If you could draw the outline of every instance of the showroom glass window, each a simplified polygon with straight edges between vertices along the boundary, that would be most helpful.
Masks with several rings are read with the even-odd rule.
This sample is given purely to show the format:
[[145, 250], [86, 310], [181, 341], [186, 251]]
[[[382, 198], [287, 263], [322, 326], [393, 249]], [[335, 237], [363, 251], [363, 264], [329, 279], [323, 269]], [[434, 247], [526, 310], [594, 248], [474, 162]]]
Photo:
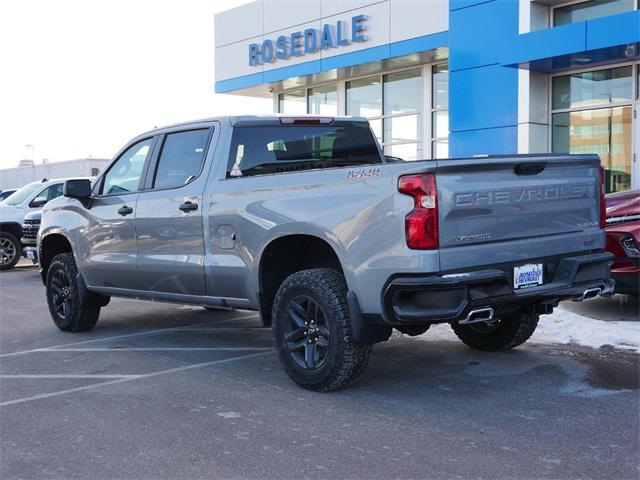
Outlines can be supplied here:
[[423, 83], [421, 69], [414, 69], [346, 82], [346, 111], [348, 115], [364, 116], [369, 119], [373, 130], [384, 149], [385, 155], [406, 160], [415, 160], [423, 158], [421, 134], [422, 130], [423, 114], [422, 110], [423, 100]]
[[636, 7], [636, 0], [589, 0], [583, 1], [572, 2], [553, 8], [553, 26], [557, 26], [580, 22], [602, 17], [633, 11]]
[[431, 138], [432, 158], [437, 159], [448, 158], [449, 154], [448, 142], [449, 130], [448, 100], [449, 94], [448, 64], [446, 64], [432, 66], [432, 130]]
[[210, 129], [193, 130], [168, 134], [165, 138], [154, 178], [153, 188], [157, 189], [176, 188], [191, 182], [201, 173], [210, 134]]
[[555, 76], [552, 79], [552, 152], [599, 154], [606, 171], [605, 190], [609, 192], [628, 190], [631, 186], [633, 147], [633, 108], [635, 83], [634, 65]]
[[293, 115], [310, 113], [308, 114], [335, 116], [338, 114], [337, 107], [337, 88], [334, 84], [312, 88], [289, 91], [278, 95], [278, 112]]

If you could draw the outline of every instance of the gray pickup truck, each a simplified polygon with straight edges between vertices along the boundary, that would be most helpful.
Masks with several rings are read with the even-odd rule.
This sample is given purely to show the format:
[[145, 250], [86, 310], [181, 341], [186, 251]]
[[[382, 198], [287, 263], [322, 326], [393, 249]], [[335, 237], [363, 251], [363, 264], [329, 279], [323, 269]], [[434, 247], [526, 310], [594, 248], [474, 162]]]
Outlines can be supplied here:
[[326, 391], [349, 385], [364, 372], [374, 343], [388, 340], [393, 328], [410, 335], [421, 335], [434, 323], [449, 323], [462, 342], [473, 348], [492, 351], [512, 348], [526, 342], [536, 327], [539, 315], [550, 313], [561, 299], [585, 300], [612, 293], [614, 284], [609, 278], [611, 255], [604, 252], [602, 174], [597, 155], [511, 156], [405, 162], [385, 157], [365, 119], [353, 118], [235, 116], [180, 124], [148, 132], [130, 141], [96, 179], [66, 181], [63, 196], [45, 205], [38, 240], [41, 273], [54, 323], [64, 331], [88, 330], [96, 324], [100, 310], [113, 296], [259, 311], [264, 326], [272, 326], [280, 362], [293, 380], [305, 388]]

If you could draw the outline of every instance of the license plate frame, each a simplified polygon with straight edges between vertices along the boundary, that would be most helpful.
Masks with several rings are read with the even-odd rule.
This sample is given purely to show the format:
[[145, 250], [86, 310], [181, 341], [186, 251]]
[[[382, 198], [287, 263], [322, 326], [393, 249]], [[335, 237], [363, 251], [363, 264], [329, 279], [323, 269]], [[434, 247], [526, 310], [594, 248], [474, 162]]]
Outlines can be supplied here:
[[543, 285], [544, 281], [543, 268], [543, 263], [530, 263], [513, 267], [513, 286], [514, 290], [519, 290]]

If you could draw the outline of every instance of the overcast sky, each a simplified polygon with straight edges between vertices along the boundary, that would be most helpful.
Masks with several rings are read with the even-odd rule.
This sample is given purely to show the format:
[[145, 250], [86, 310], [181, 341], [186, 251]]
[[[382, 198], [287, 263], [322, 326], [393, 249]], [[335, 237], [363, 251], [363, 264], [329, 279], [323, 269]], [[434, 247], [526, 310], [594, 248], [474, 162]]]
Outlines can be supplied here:
[[45, 158], [55, 161], [90, 156], [111, 158], [121, 146], [134, 136], [155, 126], [221, 114], [271, 112], [272, 101], [214, 94], [214, 13], [243, 4], [248, 0], [22, 0], [0, 2], [0, 168], [15, 167], [20, 159], [31, 158], [31, 150], [25, 144], [34, 144], [36, 163]]

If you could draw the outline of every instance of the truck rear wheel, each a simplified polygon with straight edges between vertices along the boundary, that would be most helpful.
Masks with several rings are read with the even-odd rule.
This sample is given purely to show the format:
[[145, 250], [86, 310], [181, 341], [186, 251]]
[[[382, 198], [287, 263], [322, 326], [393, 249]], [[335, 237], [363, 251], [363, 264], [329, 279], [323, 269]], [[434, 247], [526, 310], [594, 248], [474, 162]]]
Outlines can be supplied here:
[[7, 232], [0, 232], [0, 270], [5, 270], [13, 268], [18, 262], [21, 256], [21, 244], [15, 236]]
[[467, 325], [452, 324], [453, 330], [460, 340], [468, 346], [477, 350], [486, 351], [495, 351], [511, 349], [525, 343], [535, 331], [540, 315], [528, 313], [515, 314], [495, 321], [491, 323], [482, 323]]
[[55, 256], [51, 262], [47, 272], [46, 287], [47, 300], [51, 316], [56, 326], [64, 331], [75, 332], [88, 330], [94, 327], [97, 322], [100, 311], [100, 306], [85, 307], [81, 305], [76, 279], [78, 273], [74, 258], [71, 253], [62, 253]]
[[276, 294], [272, 313], [274, 334], [280, 361], [288, 375], [299, 385], [307, 389], [326, 392], [342, 388], [354, 382], [363, 374], [369, 359], [372, 347], [356, 343], [353, 338], [346, 297], [347, 289], [343, 275], [332, 269], [310, 269], [295, 273], [286, 278]]

